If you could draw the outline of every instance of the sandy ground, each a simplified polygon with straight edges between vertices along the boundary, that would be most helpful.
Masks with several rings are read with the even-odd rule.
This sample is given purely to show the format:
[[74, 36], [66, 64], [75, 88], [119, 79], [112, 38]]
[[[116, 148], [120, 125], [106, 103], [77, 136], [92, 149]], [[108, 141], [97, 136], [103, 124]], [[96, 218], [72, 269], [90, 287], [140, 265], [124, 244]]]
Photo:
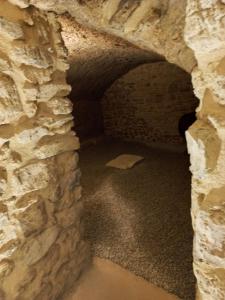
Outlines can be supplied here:
[[[190, 195], [190, 186], [189, 159], [187, 154], [164, 150], [152, 149], [136, 144], [122, 142], [110, 141], [97, 144], [81, 150], [80, 164], [82, 172], [83, 197], [85, 208], [84, 213], [85, 235], [92, 245], [93, 255], [107, 259], [118, 264], [124, 268], [177, 296], [185, 300], [194, 300], [195, 282], [192, 270], [192, 242], [193, 236], [191, 224], [190, 209], [191, 204]], [[134, 154], [144, 156], [144, 160], [131, 169], [127, 170], [120, 170], [104, 166], [108, 161], [123, 153]]]
[[79, 287], [63, 300], [178, 300], [178, 298], [165, 292], [165, 291], [150, 284], [146, 281], [136, 276], [115, 264], [107, 260], [95, 258], [92, 265], [88, 271], [84, 273], [79, 282]]

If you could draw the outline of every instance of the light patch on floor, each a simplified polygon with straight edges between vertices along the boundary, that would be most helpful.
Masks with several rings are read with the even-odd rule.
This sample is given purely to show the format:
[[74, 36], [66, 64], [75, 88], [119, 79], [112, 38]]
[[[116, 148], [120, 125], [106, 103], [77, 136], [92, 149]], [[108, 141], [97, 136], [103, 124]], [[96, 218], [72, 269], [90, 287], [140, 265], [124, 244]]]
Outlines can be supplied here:
[[131, 168], [136, 164], [144, 159], [142, 156], [127, 154], [123, 154], [116, 157], [116, 158], [110, 161], [105, 166], [112, 167], [120, 169], [127, 169]]
[[151, 284], [139, 277], [138, 277], [117, 265], [107, 260], [95, 257], [93, 263], [89, 270], [81, 277], [77, 290], [72, 292], [63, 300], [157, 300], [180, 300], [176, 296], [169, 294], [165, 291]]

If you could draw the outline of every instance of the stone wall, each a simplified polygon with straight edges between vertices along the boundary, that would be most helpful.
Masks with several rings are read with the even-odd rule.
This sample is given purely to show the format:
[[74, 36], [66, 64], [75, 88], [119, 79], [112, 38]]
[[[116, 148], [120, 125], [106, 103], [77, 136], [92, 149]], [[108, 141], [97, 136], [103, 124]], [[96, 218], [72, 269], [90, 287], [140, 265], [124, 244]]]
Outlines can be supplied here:
[[196, 94], [200, 100], [200, 104], [198, 110], [198, 121], [192, 126], [187, 134], [188, 147], [191, 157], [191, 170], [193, 174], [192, 183], [192, 217], [195, 234], [194, 243], [194, 271], [197, 278], [198, 286], [198, 294], [197, 299], [208, 300], [225, 300], [225, 294], [225, 189], [225, 84], [225, 41], [224, 37], [225, 33], [225, 1], [188, 0], [185, 36], [187, 44], [194, 50], [198, 62], [198, 66], [193, 70], [192, 76]]
[[185, 15], [187, 0], [95, 0], [13, 0], [9, 0], [15, 3], [20, 3], [25, 6], [31, 4], [43, 9], [60, 13], [67, 11], [80, 23], [103, 32], [107, 32], [113, 35], [118, 36], [144, 49], [148, 49], [149, 53], [153, 57], [158, 59], [165, 57], [169, 62], [174, 63], [189, 72], [192, 70], [196, 63], [192, 50], [188, 47], [184, 41], [183, 34], [185, 23]]
[[143, 142], [147, 144], [158, 143], [163, 144], [173, 144], [182, 143], [183, 141], [178, 131], [178, 123], [181, 116], [186, 113], [194, 112], [198, 104], [198, 100], [194, 95], [190, 75], [174, 65], [164, 62], [160, 62], [152, 64], [146, 64], [136, 68], [120, 78], [107, 90], [102, 100], [104, 121], [104, 128], [107, 135], [133, 141]]
[[80, 201], [81, 188], [79, 183], [80, 173], [78, 166], [78, 155], [73, 151], [79, 148], [79, 140], [71, 130], [73, 125], [72, 106], [66, 96], [71, 90], [65, 80], [65, 72], [68, 68], [59, 25], [56, 20], [54, 13], [44, 13], [35, 8], [21, 9], [4, 0], [0, 0], [0, 7], [0, 182], [0, 300], [7, 300], [55, 299], [77, 279], [88, 257], [86, 245], [82, 240], [80, 234], [80, 228], [82, 205]]

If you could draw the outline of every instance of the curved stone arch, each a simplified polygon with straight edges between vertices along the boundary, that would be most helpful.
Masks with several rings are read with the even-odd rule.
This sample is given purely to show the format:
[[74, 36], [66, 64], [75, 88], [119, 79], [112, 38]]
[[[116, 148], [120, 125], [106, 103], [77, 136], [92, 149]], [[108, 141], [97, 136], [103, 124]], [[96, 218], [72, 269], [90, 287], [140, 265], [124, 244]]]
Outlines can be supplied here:
[[94, 99], [92, 98], [99, 99], [115, 80], [132, 69], [141, 64], [159, 62], [159, 56], [152, 56], [152, 54], [130, 43], [125, 40], [107, 33], [99, 31], [79, 23], [68, 14], [57, 16], [62, 28], [62, 35], [65, 45], [68, 50], [68, 61], [70, 65], [67, 75], [68, 82], [72, 87], [71, 97], [77, 99]]
[[166, 58], [169, 62], [174, 63], [190, 73], [196, 63], [193, 52], [184, 41], [183, 33], [185, 24], [185, 19], [186, 1], [156, 0], [104, 0], [91, 1], [89, 0], [67, 0], [63, 1], [55, 0], [49, 0], [47, 3], [43, 0], [9, 0], [13, 3], [23, 7], [27, 7], [33, 5], [43, 10], [52, 11], [59, 13], [69, 12], [79, 23], [87, 25], [92, 28], [118, 36], [140, 47], [149, 51], [154, 59], [162, 60]]

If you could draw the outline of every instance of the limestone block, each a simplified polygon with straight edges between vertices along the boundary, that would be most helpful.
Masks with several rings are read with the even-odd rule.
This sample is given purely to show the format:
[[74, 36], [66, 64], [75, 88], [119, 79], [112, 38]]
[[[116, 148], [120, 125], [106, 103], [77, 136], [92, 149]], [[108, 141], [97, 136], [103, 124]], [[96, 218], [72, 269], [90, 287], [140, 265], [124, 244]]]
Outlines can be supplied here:
[[68, 133], [70, 134], [65, 135], [63, 140], [62, 141], [61, 135], [56, 135], [52, 137], [43, 137], [37, 144], [36, 148], [34, 149], [34, 153], [37, 158], [42, 159], [50, 157], [61, 153], [67, 151], [71, 151], [79, 149], [79, 142], [78, 138], [74, 136], [75, 135]]
[[64, 130], [64, 126], [68, 124], [70, 126], [69, 128], [70, 130], [72, 126], [71, 121], [73, 121], [73, 117], [71, 115], [57, 116], [54, 118], [50, 115], [40, 115], [37, 122], [38, 124], [43, 126], [52, 131], [55, 133], [59, 133], [59, 134], [68, 132], [66, 127]]
[[60, 178], [60, 185], [63, 190], [67, 189], [67, 187], [69, 191], [73, 191], [74, 189], [79, 188], [80, 185], [81, 173], [80, 169], [76, 169], [76, 165], [74, 165], [74, 169], [71, 168], [71, 169], [66, 172], [62, 178]]
[[40, 139], [45, 136], [50, 134], [49, 130], [46, 129], [46, 128], [39, 126], [31, 128], [23, 128], [22, 126], [21, 131], [19, 127], [18, 129], [19, 129], [11, 140], [10, 143], [12, 148], [14, 149], [21, 148], [25, 147], [34, 148]]
[[[27, 81], [28, 82], [35, 84], [39, 84], [41, 85], [52, 80], [52, 73], [53, 69], [50, 67], [46, 69], [38, 69], [34, 67], [30, 66], [22, 65], [20, 69], [22, 74], [21, 73], [21, 77], [23, 73], [23, 75]], [[37, 90], [36, 86], [34, 85], [33, 84], [33, 88]], [[39, 92], [39, 89], [38, 90]]]
[[225, 9], [224, 5], [219, 1], [206, 1], [199, 0], [195, 1], [189, 1], [186, 12], [185, 40], [189, 46], [195, 51], [195, 55], [198, 60], [198, 64], [202, 67], [208, 64], [209, 60], [211, 62], [216, 61], [224, 56], [224, 41], [222, 37], [224, 35], [225, 31], [224, 21]]
[[[73, 190], [66, 188], [62, 189], [62, 187], [60, 190], [62, 194], [62, 196], [58, 200], [56, 205], [57, 207], [57, 211], [59, 211], [65, 208], [66, 208], [70, 207], [73, 202], [81, 199], [82, 189], [80, 186], [76, 186], [78, 187], [73, 188]], [[78, 185], [78, 183], [75, 184]]]
[[40, 88], [40, 92], [38, 101], [43, 102], [47, 101], [51, 99], [55, 96], [65, 96], [71, 91], [71, 87], [68, 85], [63, 83], [53, 84], [55, 83], [51, 83], [43, 85]]
[[[225, 104], [225, 93], [223, 88], [225, 79], [225, 77], [221, 70], [224, 68], [224, 57], [222, 60], [214, 61], [209, 64], [204, 68], [204, 72], [198, 69], [199, 70], [195, 73], [193, 78], [196, 83], [194, 82], [197, 91], [201, 89], [199, 88], [202, 87], [201, 90], [203, 90], [203, 93], [199, 95], [201, 99], [204, 94], [204, 90], [207, 88], [211, 90], [215, 98], [215, 101], [223, 105]], [[199, 79], [198, 82], [196, 80], [201, 78], [202, 82], [202, 84]]]
[[[13, 153], [17, 154], [17, 160], [22, 157], [23, 163], [32, 159], [38, 158], [38, 149], [37, 145], [44, 137], [48, 137], [47, 140], [51, 138], [51, 137], [54, 133], [44, 127], [37, 126], [32, 128], [26, 129], [22, 127], [21, 130], [18, 126], [18, 133], [14, 135], [15, 136], [10, 139], [10, 151]], [[50, 156], [52, 155], [44, 155], [43, 153], [42, 157], [45, 158]], [[56, 152], [57, 151], [53, 151], [53, 153]]]
[[35, 298], [36, 300], [40, 300], [45, 299], [43, 298], [47, 295], [49, 295], [53, 294], [52, 291], [54, 287], [53, 288], [52, 284], [48, 283], [44, 284], [43, 283], [43, 286], [41, 286], [40, 292]]
[[0, 75], [0, 124], [8, 124], [12, 122], [17, 121], [20, 117], [24, 115], [23, 108], [21, 103], [19, 97], [16, 86], [12, 79], [9, 77], [4, 75]]
[[[198, 212], [195, 223], [197, 230], [195, 237], [194, 248], [194, 253], [195, 261], [206, 261], [215, 268], [225, 267], [225, 263], [224, 248], [225, 244], [224, 225], [220, 226], [220, 224], [216, 224], [211, 220], [212, 212], [206, 212], [202, 210]], [[223, 218], [222, 212], [219, 212], [220, 216]], [[219, 211], [219, 206], [218, 209]]]
[[217, 102], [217, 97], [212, 93], [210, 89], [206, 88], [208, 89], [205, 89], [204, 96], [203, 96], [201, 109], [199, 112], [199, 116], [203, 119], [207, 119], [209, 120], [213, 118], [217, 120], [221, 118], [222, 119], [225, 112], [225, 108], [218, 100]]
[[192, 72], [192, 82], [195, 88], [194, 87], [194, 92], [197, 97], [199, 98], [200, 102], [199, 108], [196, 110], [199, 111], [201, 107], [201, 101], [204, 95], [206, 88], [206, 84], [204, 80], [203, 74], [202, 74], [201, 70], [198, 69], [200, 68], [195, 67]]
[[21, 255], [24, 262], [24, 264], [30, 265], [34, 264], [40, 260], [48, 251], [55, 241], [58, 235], [59, 231], [59, 229], [55, 226], [48, 228], [40, 234], [35, 238], [30, 239], [23, 247], [21, 250]]
[[[9, 142], [7, 141], [1, 146], [0, 151], [0, 157], [1, 165], [4, 167], [9, 167], [9, 163], [13, 169], [20, 166], [21, 160], [21, 156], [16, 152], [11, 150], [9, 144]], [[6, 171], [6, 168], [5, 169]]]
[[39, 163], [35, 163], [27, 165], [21, 168], [15, 170], [13, 176], [10, 178], [9, 183], [9, 187], [12, 189], [8, 191], [9, 194], [17, 196], [23, 195], [26, 193], [36, 190], [42, 189], [48, 186], [48, 185], [50, 178], [49, 169], [47, 164], [43, 162], [37, 162]]
[[28, 46], [24, 44], [19, 44], [21, 45], [15, 45], [11, 50], [9, 53], [10, 60], [11, 59], [19, 64], [23, 64], [31, 66], [38, 68], [42, 68], [46, 69], [52, 65], [51, 55], [42, 50], [42, 49], [35, 47]]
[[[21, 229], [23, 233], [26, 237], [32, 234], [39, 232], [44, 228], [47, 223], [48, 218], [46, 210], [44, 201], [40, 198], [40, 196], [34, 194], [32, 198], [27, 201], [27, 205], [23, 207], [18, 208], [12, 215], [17, 219], [20, 225]], [[20, 199], [20, 203], [25, 201], [25, 199]], [[18, 201], [17, 203], [17, 208], [18, 206]], [[25, 195], [23, 198], [26, 197]]]
[[11, 67], [7, 58], [6, 56], [1, 53], [0, 56], [0, 71], [5, 73], [6, 72], [10, 70], [11, 68]]
[[7, 170], [5, 168], [1, 167], [0, 168], [0, 195], [3, 195], [6, 191], [7, 190], [8, 178]]
[[0, 261], [0, 277], [1, 279], [6, 277], [13, 271], [14, 267], [14, 262], [6, 259], [4, 259]]
[[23, 96], [24, 96], [26, 101], [29, 102], [36, 102], [38, 97], [38, 91], [37, 87], [35, 87], [32, 83], [28, 83], [28, 82], [23, 85]]
[[1, 36], [8, 39], [12, 40], [17, 39], [21, 39], [25, 36], [24, 35], [21, 25], [20, 27], [20, 24], [11, 22], [2, 17], [0, 17], [0, 36]]
[[224, 298], [224, 291], [225, 287], [224, 280], [225, 275], [224, 270], [220, 268], [215, 270], [216, 269], [212, 268], [203, 262], [202, 263], [198, 263], [198, 264], [194, 263], [194, 267], [195, 275], [197, 276], [198, 280], [198, 285], [200, 289], [200, 292], [199, 299], [204, 300], [215, 300], [213, 299], [223, 300]]
[[[19, 262], [17, 261], [13, 270], [3, 283], [4, 288], [6, 292], [6, 299], [11, 297], [11, 299], [15, 298], [20, 299], [24, 299], [26, 300], [30, 298], [23, 298], [24, 291], [26, 291], [27, 287], [31, 285], [37, 277], [37, 275], [36, 271], [33, 267], [29, 267], [29, 270], [26, 265]], [[29, 299], [33, 299], [35, 294], [37, 294], [37, 292], [33, 291], [33, 296]], [[12, 283], [13, 281], [14, 285], [10, 285], [10, 281]]]
[[[80, 275], [81, 271], [80, 271], [88, 262], [89, 264], [89, 255], [86, 255], [89, 251], [87, 244], [83, 242], [81, 242], [77, 247], [70, 260], [70, 261], [67, 262], [61, 265], [56, 274], [54, 280], [56, 287], [58, 287], [62, 286], [63, 282], [65, 285], [65, 289], [68, 291], [73, 285], [73, 278], [74, 278], [78, 279]], [[76, 253], [80, 253], [80, 255], [76, 255]], [[65, 281], [65, 276], [67, 279], [66, 283]], [[57, 288], [56, 289], [55, 293], [56, 291], [57, 293]], [[61, 296], [62, 298], [62, 293]]]
[[83, 207], [82, 203], [81, 202], [77, 202], [79, 203], [76, 203], [72, 206], [64, 209], [56, 214], [57, 223], [61, 226], [65, 228], [73, 225], [76, 224], [78, 225], [80, 220], [81, 214]]
[[[38, 263], [34, 264], [34, 269], [35, 267], [43, 273], [43, 274], [47, 274], [53, 271], [53, 270], [56, 271], [56, 268], [59, 263], [61, 257], [60, 246], [56, 243], [54, 243], [50, 248], [47, 253]], [[65, 256], [64, 260], [68, 260], [70, 258]], [[58, 237], [57, 240], [58, 242]]]
[[67, 98], [54, 98], [52, 99], [46, 103], [48, 107], [52, 109], [52, 110], [55, 115], [66, 114], [70, 114], [72, 111], [72, 105], [71, 101]]
[[61, 249], [60, 250], [64, 257], [68, 259], [74, 252], [76, 249], [80, 241], [81, 235], [80, 231], [78, 231], [76, 227], [73, 226], [66, 229], [62, 230], [57, 240], [57, 245], [59, 245]]
[[71, 131], [71, 130], [74, 126], [74, 122], [72, 117], [71, 119], [66, 122], [65, 122], [60, 126], [58, 127], [53, 129], [54, 133], [57, 134], [65, 134]]
[[203, 121], [199, 120], [193, 124], [186, 133], [186, 135], [188, 150], [191, 155], [190, 159], [191, 161], [191, 165], [190, 169], [194, 177], [200, 180], [206, 179], [208, 175], [208, 172], [212, 172], [216, 168], [217, 164], [217, 160], [220, 152], [221, 144], [220, 140], [217, 135], [216, 130]]
[[17, 249], [18, 246], [20, 242], [18, 237], [17, 230], [16, 226], [12, 224], [11, 223], [7, 213], [0, 213], [0, 260], [4, 259], [8, 259]]
[[69, 181], [68, 182], [68, 187], [70, 191], [74, 191], [76, 188], [80, 187], [81, 181], [81, 174], [82, 174], [80, 170], [81, 169], [77, 169], [77, 170], [72, 172], [72, 176], [71, 176]]
[[22, 8], [26, 8], [29, 4], [29, 0], [10, 0], [11, 3], [19, 6]]

